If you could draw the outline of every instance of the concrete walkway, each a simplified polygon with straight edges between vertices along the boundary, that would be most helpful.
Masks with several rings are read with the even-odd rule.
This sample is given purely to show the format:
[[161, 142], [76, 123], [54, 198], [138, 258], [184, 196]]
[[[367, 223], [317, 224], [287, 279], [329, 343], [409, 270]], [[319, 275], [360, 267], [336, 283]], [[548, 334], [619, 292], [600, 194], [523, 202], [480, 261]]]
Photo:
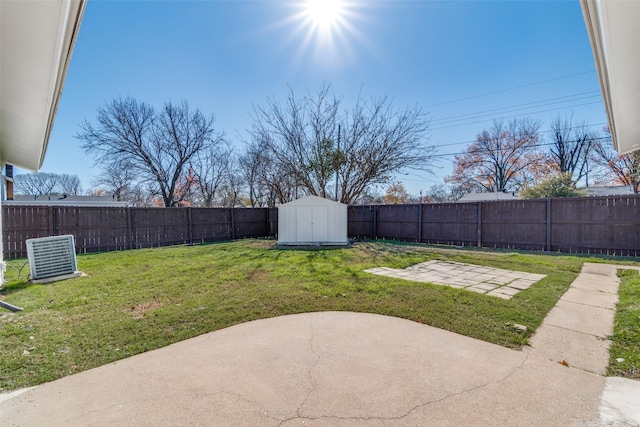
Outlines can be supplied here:
[[41, 426], [166, 425], [275, 426], [563, 426], [640, 425], [640, 390], [636, 381], [623, 381], [623, 386], [601, 376], [606, 365], [606, 336], [610, 331], [617, 286], [615, 267], [587, 263], [579, 277], [539, 328], [530, 348], [516, 351], [402, 319], [361, 313], [333, 312], [299, 314], [241, 324], [23, 391], [0, 397], [0, 418], [2, 425]]

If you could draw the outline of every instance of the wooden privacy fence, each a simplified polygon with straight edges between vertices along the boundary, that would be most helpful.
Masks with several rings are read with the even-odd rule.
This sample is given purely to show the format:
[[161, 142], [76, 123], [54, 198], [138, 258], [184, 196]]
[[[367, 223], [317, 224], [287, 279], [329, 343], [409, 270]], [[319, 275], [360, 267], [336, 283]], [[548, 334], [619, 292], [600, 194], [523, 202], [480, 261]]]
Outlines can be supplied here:
[[616, 197], [598, 197], [437, 204], [403, 205], [351, 206], [348, 211], [348, 236], [372, 239], [392, 239], [436, 244], [589, 253], [634, 256], [640, 256], [640, 195]]
[[179, 208], [173, 209], [145, 208], [76, 207], [62, 206], [3, 206], [3, 232], [4, 254], [6, 258], [15, 258], [27, 256], [25, 241], [30, 238], [69, 234], [75, 235], [77, 253], [82, 253], [153, 247], [181, 244], [210, 242], [248, 237], [262, 237], [274, 234], [273, 215], [268, 208], [247, 209], [243, 208]]
[[[626, 196], [436, 204], [402, 205], [350, 206], [348, 210], [348, 233], [351, 238], [390, 239], [437, 244], [636, 256], [640, 256], [640, 196]], [[25, 239], [64, 234], [74, 234], [76, 241], [76, 248], [79, 253], [141, 248], [180, 244], [199, 243], [248, 237], [273, 237], [277, 235], [277, 208], [122, 208], [43, 206], [5, 206], [3, 210], [4, 254], [6, 258], [26, 257]]]

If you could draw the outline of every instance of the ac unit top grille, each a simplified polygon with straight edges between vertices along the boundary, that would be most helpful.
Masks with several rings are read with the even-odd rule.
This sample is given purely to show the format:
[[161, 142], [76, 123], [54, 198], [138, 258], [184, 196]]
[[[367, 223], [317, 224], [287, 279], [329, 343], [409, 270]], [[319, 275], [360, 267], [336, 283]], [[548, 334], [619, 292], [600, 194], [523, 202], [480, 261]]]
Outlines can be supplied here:
[[70, 274], [74, 274], [77, 269], [76, 264], [74, 238], [73, 235], [63, 235], [50, 237], [31, 239], [26, 240], [27, 250], [32, 278], [37, 280]]

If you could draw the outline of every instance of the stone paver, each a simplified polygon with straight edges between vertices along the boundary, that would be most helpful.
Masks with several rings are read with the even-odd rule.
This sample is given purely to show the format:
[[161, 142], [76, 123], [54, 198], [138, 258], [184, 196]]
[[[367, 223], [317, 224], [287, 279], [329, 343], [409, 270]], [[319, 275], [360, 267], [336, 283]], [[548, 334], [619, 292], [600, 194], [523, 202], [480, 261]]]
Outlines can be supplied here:
[[532, 285], [546, 276], [542, 274], [536, 274], [475, 265], [455, 262], [431, 260], [427, 262], [416, 264], [403, 270], [384, 267], [369, 269], [364, 271], [374, 274], [418, 282], [425, 282], [465, 289], [471, 291], [505, 299], [509, 299], [520, 291], [527, 289]]

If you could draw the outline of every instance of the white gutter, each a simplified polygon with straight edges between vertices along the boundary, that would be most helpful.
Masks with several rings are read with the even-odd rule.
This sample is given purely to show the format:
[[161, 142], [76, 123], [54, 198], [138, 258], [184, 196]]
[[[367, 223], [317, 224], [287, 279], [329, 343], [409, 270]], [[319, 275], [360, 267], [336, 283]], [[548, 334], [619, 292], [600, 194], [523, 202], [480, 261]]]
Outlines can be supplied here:
[[580, 0], [584, 19], [591, 44], [602, 95], [614, 147], [619, 151], [618, 140], [616, 131], [615, 118], [613, 111], [613, 106], [609, 72], [609, 64], [607, 56], [607, 42], [604, 35], [601, 8], [598, 0]]
[[640, 28], [637, 21], [640, 16], [640, 1], [580, 0], [587, 31], [590, 40], [612, 138], [615, 149], [622, 154], [640, 150], [640, 125], [638, 121], [640, 114], [640, 60], [639, 52]]

